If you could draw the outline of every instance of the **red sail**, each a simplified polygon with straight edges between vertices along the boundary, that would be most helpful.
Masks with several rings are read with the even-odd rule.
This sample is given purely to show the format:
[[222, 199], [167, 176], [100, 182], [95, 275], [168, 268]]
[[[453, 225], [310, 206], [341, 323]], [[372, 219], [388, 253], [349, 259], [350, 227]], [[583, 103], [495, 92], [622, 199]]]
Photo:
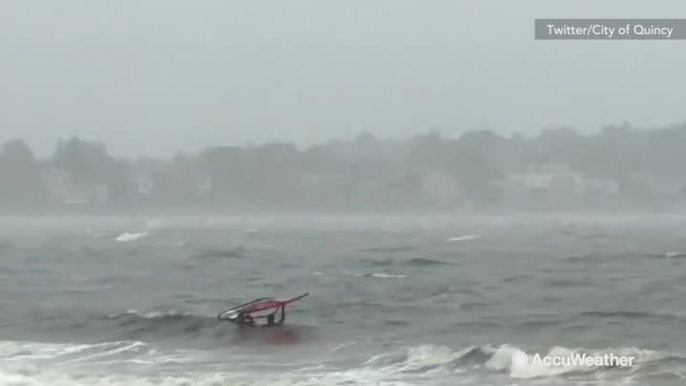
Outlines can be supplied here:
[[294, 298], [283, 301], [273, 300], [272, 299], [266, 300], [256, 303], [251, 304], [242, 309], [244, 311], [248, 313], [252, 313], [272, 309], [278, 308], [301, 299], [310, 294], [305, 292], [305, 294], [298, 296]]

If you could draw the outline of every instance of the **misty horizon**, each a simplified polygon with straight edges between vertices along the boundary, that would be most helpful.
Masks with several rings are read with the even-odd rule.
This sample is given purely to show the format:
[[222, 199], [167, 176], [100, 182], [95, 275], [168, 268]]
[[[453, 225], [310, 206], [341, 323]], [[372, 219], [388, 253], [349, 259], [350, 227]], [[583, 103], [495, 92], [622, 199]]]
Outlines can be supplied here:
[[570, 127], [549, 128], [532, 137], [503, 137], [492, 131], [480, 130], [468, 132], [458, 138], [450, 138], [435, 130], [416, 136], [386, 141], [366, 132], [351, 140], [337, 140], [302, 148], [288, 142], [276, 142], [246, 146], [224, 146], [218, 143], [198, 151], [185, 151], [164, 159], [146, 157], [130, 158], [113, 157], [108, 150], [108, 144], [81, 138], [60, 139], [50, 157], [35, 156], [29, 143], [19, 140], [5, 142], [0, 153], [0, 208], [9, 213], [27, 211], [37, 213], [85, 211], [108, 212], [159, 210], [175, 210], [218, 213], [459, 213], [525, 211], [581, 211], [664, 210], [682, 212], [686, 207], [686, 175], [683, 171], [686, 123], [673, 127], [642, 130], [624, 122], [620, 125], [607, 125], [597, 134], [585, 135]]
[[481, 4], [441, 1], [428, 5], [409, 1], [327, 3], [299, 1], [285, 3], [223, 2], [119, 2], [106, 4], [65, 2], [54, 3], [4, 2], [0, 5], [0, 48], [5, 53], [0, 64], [0, 139], [23, 138], [30, 142], [37, 154], [48, 155], [58, 138], [80, 137], [108, 143], [113, 155], [169, 156], [180, 149], [199, 149], [218, 143], [230, 145], [284, 141], [304, 146], [337, 138], [349, 139], [364, 131], [381, 138], [407, 137], [438, 128], [449, 138], [473, 130], [493, 130], [506, 137], [518, 132], [526, 137], [548, 127], [571, 126], [585, 134], [598, 131], [603, 125], [627, 120], [637, 127], [663, 127], [683, 122], [684, 56], [680, 41], [550, 42], [533, 40], [535, 17], [670, 17], [686, 12], [686, 2], [661, 3], [659, 11], [640, 2], [567, 3]]

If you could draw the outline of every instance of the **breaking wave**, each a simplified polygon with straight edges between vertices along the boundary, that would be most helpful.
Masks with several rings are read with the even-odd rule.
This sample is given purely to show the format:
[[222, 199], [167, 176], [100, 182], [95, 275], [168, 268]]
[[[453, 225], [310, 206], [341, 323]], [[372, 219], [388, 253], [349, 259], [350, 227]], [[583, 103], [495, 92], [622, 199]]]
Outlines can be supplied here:
[[463, 235], [449, 238], [447, 241], [456, 242], [463, 241], [467, 241], [476, 240], [480, 238], [480, 236], [478, 235], [473, 235], [469, 234], [471, 235]]
[[234, 345], [246, 345], [250, 346], [274, 343], [283, 336], [277, 336], [281, 333], [289, 339], [297, 339], [301, 344], [316, 338], [316, 328], [304, 325], [290, 324], [278, 329], [252, 329], [243, 331], [230, 322], [217, 320], [217, 314], [207, 315], [191, 313], [172, 309], [164, 311], [144, 312], [133, 310], [119, 313], [94, 315], [70, 315], [60, 314], [47, 316], [43, 319], [37, 318], [35, 324], [28, 326], [35, 337], [43, 337], [51, 341], [63, 341], [85, 343], [89, 344], [101, 341], [140, 341], [150, 343], [170, 344], [174, 346], [213, 349], [230, 347]]
[[391, 258], [381, 260], [377, 259], [361, 259], [362, 264], [367, 267], [388, 267], [395, 266], [418, 267], [425, 267], [437, 265], [451, 265], [451, 263], [435, 259], [414, 257], [416, 258], [402, 259], [389, 259]]
[[490, 345], [476, 346], [457, 351], [444, 346], [424, 345], [409, 348], [404, 352], [373, 357], [367, 364], [381, 367], [393, 373], [408, 373], [446, 371], [453, 372], [469, 368], [479, 368], [486, 371], [504, 373], [516, 379], [546, 378], [579, 374], [602, 377], [606, 380], [611, 373], [620, 378], [637, 374], [647, 377], [671, 373], [678, 378], [686, 368], [686, 357], [679, 355], [631, 347], [592, 350], [579, 348], [553, 347], [546, 352], [538, 353], [542, 356], [565, 356], [584, 355], [592, 357], [610, 355], [618, 357], [634, 357], [633, 366], [622, 370], [615, 367], [549, 366], [537, 363], [517, 364], [513, 363], [513, 356], [517, 353], [524, 352], [524, 349], [509, 345], [494, 346]]
[[[318, 357], [294, 364], [282, 363], [262, 364], [265, 368], [261, 371], [254, 368], [254, 360], [249, 361], [228, 350], [221, 355], [225, 364], [230, 362], [231, 366], [212, 367], [212, 352], [161, 350], [140, 341], [117, 341], [97, 344], [48, 344], [28, 342], [0, 342], [0, 383], [9, 386], [18, 385], [116, 385], [120, 384], [143, 385], [267, 385], [278, 380], [282, 385], [405, 385], [430, 384], [434, 381], [456, 376], [465, 384], [483, 384], [485, 379], [500, 374], [512, 379], [533, 379], [576, 378], [582, 383], [602, 379], [607, 385], [622, 384], [629, 379], [641, 378], [645, 381], [670, 374], [678, 380], [686, 366], [686, 357], [679, 355], [631, 347], [592, 350], [579, 348], [553, 347], [540, 355], [568, 356], [576, 354], [630, 356], [635, 358], [633, 365], [625, 369], [608, 367], [546, 366], [539, 364], [513, 364], [513, 356], [524, 349], [509, 345], [492, 345], [474, 346], [456, 350], [449, 347], [429, 344], [413, 346], [391, 352], [385, 352], [355, 364], [342, 367]], [[151, 315], [140, 318], [162, 320], [187, 317], [182, 315]], [[179, 366], [187, 370], [161, 371], [167, 365]]]
[[406, 246], [388, 247], [378, 247], [363, 249], [359, 250], [362, 252], [383, 253], [385, 253], [408, 252], [416, 250], [416, 247], [415, 247], [411, 245], [404, 245]]
[[416, 266], [420, 267], [424, 266], [443, 265], [451, 265], [451, 263], [439, 260], [426, 258], [413, 258], [402, 262], [405, 264], [403, 265], [412, 266]]
[[140, 339], [148, 341], [157, 341], [171, 339], [187, 339], [196, 340], [203, 339], [220, 342], [225, 338], [231, 337], [231, 332], [236, 328], [233, 324], [218, 321], [215, 316], [193, 314], [181, 311], [171, 310], [160, 312], [151, 312], [141, 313], [135, 310], [131, 310], [123, 313], [115, 314], [100, 318], [100, 322], [93, 326], [97, 329], [102, 328], [115, 329], [118, 333], [118, 337], [123, 337], [131, 339]]

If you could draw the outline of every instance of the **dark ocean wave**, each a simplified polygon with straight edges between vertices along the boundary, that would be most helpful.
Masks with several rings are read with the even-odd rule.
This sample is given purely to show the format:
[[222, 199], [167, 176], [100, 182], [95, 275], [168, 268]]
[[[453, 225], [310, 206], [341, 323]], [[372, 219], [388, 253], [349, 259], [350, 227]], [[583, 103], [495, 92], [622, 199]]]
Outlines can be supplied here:
[[88, 326], [84, 327], [85, 331], [96, 333], [106, 330], [116, 339], [135, 339], [145, 341], [157, 341], [171, 339], [196, 339], [204, 336], [218, 338], [224, 337], [230, 328], [235, 326], [219, 322], [216, 317], [197, 315], [171, 310], [164, 312], [157, 312], [141, 313], [134, 311], [125, 312], [117, 314], [96, 316], [88, 318]]
[[[311, 339], [315, 329], [307, 326], [291, 324], [276, 329], [252, 328], [242, 328], [230, 322], [217, 320], [216, 315], [202, 315], [173, 310], [158, 312], [140, 312], [132, 310], [124, 312], [111, 314], [95, 314], [85, 315], [63, 314], [56, 312], [33, 317], [30, 321], [12, 328], [26, 336], [32, 336], [31, 340], [66, 343], [97, 343], [113, 341], [139, 341], [149, 343], [177, 343], [182, 347], [208, 348], [239, 344], [266, 342], [282, 333], [288, 335], [297, 335], [300, 340]], [[9, 340], [13, 337], [2, 334], [0, 340]]]
[[404, 245], [402, 246], [376, 247], [360, 249], [360, 252], [382, 253], [384, 254], [389, 253], [408, 252], [415, 251], [417, 248], [411, 245]]
[[452, 265], [451, 263], [435, 259], [428, 258], [414, 257], [415, 258], [403, 259], [393, 259], [389, 258], [385, 259], [361, 259], [360, 261], [362, 265], [366, 267], [381, 268], [394, 266], [417, 267], [425, 267], [441, 265]]
[[226, 249], [206, 250], [199, 252], [194, 255], [195, 258], [203, 259], [208, 258], [226, 258], [230, 259], [243, 258], [247, 256], [248, 252], [247, 248], [237, 247], [236, 248]]
[[[680, 370], [686, 363], [686, 357], [679, 354], [669, 353], [631, 347], [592, 349], [554, 347], [538, 352], [510, 345], [488, 345], [474, 346], [459, 350], [454, 350], [446, 346], [421, 345], [411, 347], [401, 352], [396, 352], [378, 356], [369, 361], [370, 365], [391, 369], [397, 373], [418, 373], [431, 372], [441, 369], [449, 371], [465, 371], [477, 369], [507, 373], [512, 378], [529, 379], [559, 377], [581, 373], [587, 376], [594, 373], [606, 377], [612, 374], [623, 376], [618, 370], [633, 374], [640, 374], [648, 377], [668, 373], [678, 376]], [[633, 358], [633, 366], [621, 370], [612, 366], [585, 367], [572, 365], [557, 367], [548, 367], [533, 363], [534, 354], [544, 356], [575, 357], [584, 356], [598, 357], [609, 356]], [[525, 353], [528, 357], [529, 363], [517, 365], [513, 364], [512, 357], [519, 353]]]
[[580, 317], [585, 318], [610, 319], [633, 320], [651, 319], [662, 321], [674, 321], [686, 323], [686, 315], [685, 315], [639, 311], [621, 310], [612, 311], [606, 310], [598, 311], [595, 310], [591, 311], [585, 311], [580, 313]]
[[672, 251], [668, 252], [658, 253], [648, 253], [644, 255], [643, 256], [647, 258], [658, 259], [682, 259], [686, 258], [686, 252]]
[[[682, 325], [686, 325], [686, 315], [637, 311], [620, 310], [614, 311], [605, 310], [601, 311], [591, 310], [575, 313], [526, 314], [512, 318], [518, 322], [513, 326], [526, 330], [543, 328], [556, 329], [568, 329], [568, 328], [580, 330], [587, 329], [591, 329], [606, 321], [612, 322], [631, 323], [654, 323], [658, 325], [670, 326], [670, 328], [678, 328]], [[476, 321], [474, 325], [479, 325]]]
[[371, 268], [381, 268], [390, 267], [396, 264], [395, 260], [391, 258], [378, 259], [372, 258], [363, 258], [359, 259], [359, 263], [364, 267]]
[[451, 265], [451, 263], [435, 259], [425, 258], [411, 258], [411, 259], [403, 261], [403, 265], [415, 267], [419, 267], [439, 265]]
[[557, 277], [551, 277], [544, 280], [543, 283], [547, 286], [553, 288], [564, 288], [587, 287], [596, 287], [601, 285], [588, 278], [584, 277], [565, 278]]
[[[172, 310], [164, 312], [139, 313], [134, 311], [102, 317], [93, 323], [104, 323], [101, 327], [110, 326], [118, 330], [121, 338], [136, 339], [147, 341], [160, 341], [171, 340], [192, 341], [221, 344], [231, 342], [236, 338], [245, 337], [245, 333], [238, 335], [239, 327], [230, 322], [218, 320], [215, 316], [191, 314]], [[262, 329], [250, 329], [254, 330], [264, 330]]]

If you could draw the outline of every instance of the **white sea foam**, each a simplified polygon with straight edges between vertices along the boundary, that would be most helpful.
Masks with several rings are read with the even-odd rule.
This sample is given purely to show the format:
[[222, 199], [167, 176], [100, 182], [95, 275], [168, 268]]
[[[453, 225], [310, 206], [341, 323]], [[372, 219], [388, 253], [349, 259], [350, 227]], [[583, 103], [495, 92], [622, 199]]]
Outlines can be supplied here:
[[[380, 272], [374, 273], [375, 272], [369, 273], [358, 273], [360, 272], [354, 273], [344, 273], [339, 275], [345, 276], [364, 277], [370, 277], [382, 279], [406, 279], [408, 275], [394, 274]], [[314, 271], [313, 274], [315, 276], [333, 276], [335, 275], [328, 274], [318, 271]]]
[[150, 234], [147, 232], [125, 232], [116, 237], [115, 241], [122, 242], [129, 242], [141, 239], [146, 237]]
[[83, 359], [92, 358], [129, 352], [140, 352], [148, 349], [146, 345], [142, 342], [136, 341], [126, 341], [110, 342], [94, 344], [57, 344], [26, 342], [4, 341], [0, 343], [0, 359], [7, 361], [24, 361], [54, 359], [65, 359], [69, 360], [77, 357]]
[[[486, 367], [491, 369], [508, 371], [511, 377], [521, 379], [540, 378], [578, 373], [592, 373], [603, 368], [599, 366], [589, 366], [582, 363], [564, 363], [558, 366], [550, 365], [550, 366], [530, 360], [525, 363], [513, 363], [513, 357], [523, 352], [518, 348], [509, 346], [501, 346], [495, 350], [490, 360], [486, 363]], [[610, 348], [597, 350], [572, 349], [564, 347], [553, 347], [548, 352], [538, 353], [527, 353], [529, 357], [536, 354], [542, 357], [570, 357], [580, 356], [601, 357], [608, 356], [634, 358], [630, 369], [637, 369], [647, 363], [666, 358], [667, 354], [635, 348]]]
[[454, 237], [448, 239], [448, 241], [454, 242], [463, 241], [469, 241], [478, 239], [481, 237], [478, 235], [464, 235], [460, 236]]
[[369, 276], [377, 278], [392, 279], [403, 279], [408, 277], [406, 275], [402, 275], [383, 273], [372, 273], [371, 275], [367, 275]]
[[408, 277], [406, 275], [402, 275], [385, 273], [356, 273], [352, 275], [354, 276], [361, 277], [370, 277], [384, 279], [404, 279]]
[[[575, 365], [565, 366], [544, 366], [533, 363], [522, 366], [513, 363], [513, 356], [521, 351], [519, 347], [508, 345], [473, 347], [457, 351], [445, 346], [427, 345], [420, 345], [408, 349], [403, 359], [392, 359], [399, 354], [388, 354], [375, 356], [364, 364], [365, 368], [382, 368], [385, 374], [422, 373], [426, 375], [435, 374], [468, 374], [471, 366], [466, 364], [480, 361], [477, 357], [483, 357], [483, 368], [498, 373], [506, 372], [512, 379], [523, 379], [546, 378], [571, 374], [586, 374], [587, 380], [596, 379], [596, 376], [607, 377], [598, 371], [603, 369], [599, 367], [579, 366]], [[607, 381], [606, 385], [620, 385], [632, 378], [635, 373], [644, 366], [666, 358], [675, 358], [665, 353], [635, 348], [611, 348], [595, 350], [571, 349], [563, 347], [554, 347], [542, 355], [563, 356], [578, 354], [584, 354], [597, 357], [612, 355], [616, 357], [634, 357], [635, 360], [625, 373], [615, 373], [616, 379]], [[663, 368], [659, 371], [677, 376], [685, 371], [683, 366], [678, 364], [676, 368]], [[468, 359], [476, 352], [477, 359]], [[463, 359], [468, 361], [460, 364]]]
[[[301, 386], [377, 385], [384, 386], [400, 386], [442, 384], [462, 385], [493, 384], [482, 377], [506, 373], [513, 379], [547, 378], [576, 373], [593, 378], [596, 368], [581, 368], [577, 366], [551, 367], [537, 365], [513, 366], [512, 356], [521, 349], [514, 346], [484, 346], [455, 350], [447, 346], [423, 345], [410, 347], [401, 352], [392, 352], [378, 355], [365, 363], [347, 369], [330, 367], [319, 359], [295, 364], [277, 364], [254, 358], [244, 358], [225, 351], [222, 356], [229, 366], [207, 366], [218, 359], [209, 352], [199, 351], [178, 351], [160, 352], [141, 342], [122, 341], [89, 345], [51, 344], [20, 342], [0, 342], [0, 386], [39, 386], [132, 385], [137, 386], [224, 385], [260, 386], [264, 385]], [[553, 347], [547, 355], [565, 355], [582, 352], [598, 355], [608, 354], [637, 356], [637, 361], [630, 373], [621, 373], [613, 380], [606, 379], [605, 385], [622, 385], [643, 365], [672, 357], [664, 353], [634, 348], [587, 350]], [[491, 371], [487, 373], [474, 372], [475, 365]], [[279, 371], [261, 371], [263, 365]], [[240, 363], [251, 363], [245, 367]], [[665, 367], [661, 371], [671, 371]]]

